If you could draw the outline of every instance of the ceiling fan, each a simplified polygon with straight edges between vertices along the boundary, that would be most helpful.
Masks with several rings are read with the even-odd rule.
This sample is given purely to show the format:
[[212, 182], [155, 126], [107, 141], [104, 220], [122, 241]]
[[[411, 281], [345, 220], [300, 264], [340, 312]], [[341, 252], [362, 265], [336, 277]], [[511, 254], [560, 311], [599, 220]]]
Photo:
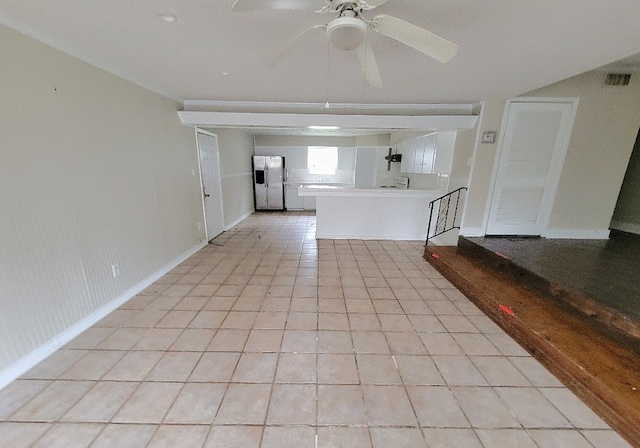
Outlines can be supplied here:
[[326, 32], [331, 42], [336, 48], [346, 51], [355, 51], [363, 71], [367, 83], [373, 87], [382, 87], [382, 83], [371, 45], [365, 37], [368, 29], [401, 42], [443, 63], [447, 62], [456, 54], [458, 47], [445, 39], [415, 25], [392, 16], [380, 14], [370, 19], [365, 18], [363, 13], [376, 8], [390, 0], [234, 0], [231, 10], [235, 12], [257, 10], [294, 10], [311, 11], [321, 14], [333, 14], [337, 17], [324, 25], [316, 25], [302, 32], [267, 57], [265, 64], [270, 67], [274, 67], [292, 51], [295, 43], [304, 36]]

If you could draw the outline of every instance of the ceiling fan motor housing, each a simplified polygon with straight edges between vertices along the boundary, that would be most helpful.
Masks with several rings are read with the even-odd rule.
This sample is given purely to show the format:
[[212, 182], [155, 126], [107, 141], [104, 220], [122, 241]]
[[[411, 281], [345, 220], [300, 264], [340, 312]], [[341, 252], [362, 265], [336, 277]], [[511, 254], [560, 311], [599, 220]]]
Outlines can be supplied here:
[[333, 45], [337, 48], [346, 51], [354, 50], [360, 46], [364, 40], [367, 24], [360, 19], [353, 17], [340, 17], [331, 21], [327, 26], [326, 30]]

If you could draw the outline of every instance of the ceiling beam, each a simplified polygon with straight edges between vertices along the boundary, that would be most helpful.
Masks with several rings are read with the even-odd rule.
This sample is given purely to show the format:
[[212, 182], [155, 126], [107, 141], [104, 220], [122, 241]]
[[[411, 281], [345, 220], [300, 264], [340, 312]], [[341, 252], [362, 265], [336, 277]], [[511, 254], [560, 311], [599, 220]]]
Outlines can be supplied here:
[[475, 126], [478, 115], [385, 115], [306, 113], [258, 113], [236, 112], [190, 111], [179, 111], [178, 115], [182, 123], [189, 126], [235, 128], [268, 128], [277, 129], [306, 128], [310, 126], [337, 126], [343, 129], [381, 131], [385, 132], [404, 131], [453, 131], [471, 129]]

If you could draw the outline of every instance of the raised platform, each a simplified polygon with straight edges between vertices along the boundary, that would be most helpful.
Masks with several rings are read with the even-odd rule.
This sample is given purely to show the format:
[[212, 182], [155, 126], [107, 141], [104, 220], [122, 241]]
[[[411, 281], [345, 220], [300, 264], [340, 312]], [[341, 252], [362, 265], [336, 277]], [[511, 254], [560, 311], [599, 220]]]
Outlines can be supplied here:
[[559, 306], [571, 308], [587, 317], [589, 321], [611, 336], [620, 338], [632, 346], [640, 355], [640, 236], [623, 232], [612, 231], [610, 240], [569, 240], [532, 237], [505, 237], [459, 238], [458, 252], [480, 260], [487, 265], [510, 276], [524, 286], [555, 300]]
[[526, 287], [521, 279], [530, 275], [521, 268], [510, 264], [504, 254], [499, 253], [487, 258], [470, 255], [468, 248], [444, 247], [429, 245], [424, 255], [443, 275], [527, 350], [541, 362], [568, 387], [634, 446], [640, 446], [640, 358], [630, 345], [599, 330], [593, 321], [569, 307], [558, 305], [557, 297], [542, 294], [545, 282], [537, 276], [531, 276], [541, 284], [532, 283]]

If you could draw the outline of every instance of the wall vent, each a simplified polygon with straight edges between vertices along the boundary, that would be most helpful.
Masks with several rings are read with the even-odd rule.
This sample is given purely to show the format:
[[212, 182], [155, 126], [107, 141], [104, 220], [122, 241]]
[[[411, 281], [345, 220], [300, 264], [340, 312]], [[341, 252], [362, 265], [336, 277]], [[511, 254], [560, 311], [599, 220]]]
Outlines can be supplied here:
[[605, 80], [604, 84], [607, 86], [624, 86], [628, 85], [630, 80], [631, 74], [617, 73], [608, 73]]

